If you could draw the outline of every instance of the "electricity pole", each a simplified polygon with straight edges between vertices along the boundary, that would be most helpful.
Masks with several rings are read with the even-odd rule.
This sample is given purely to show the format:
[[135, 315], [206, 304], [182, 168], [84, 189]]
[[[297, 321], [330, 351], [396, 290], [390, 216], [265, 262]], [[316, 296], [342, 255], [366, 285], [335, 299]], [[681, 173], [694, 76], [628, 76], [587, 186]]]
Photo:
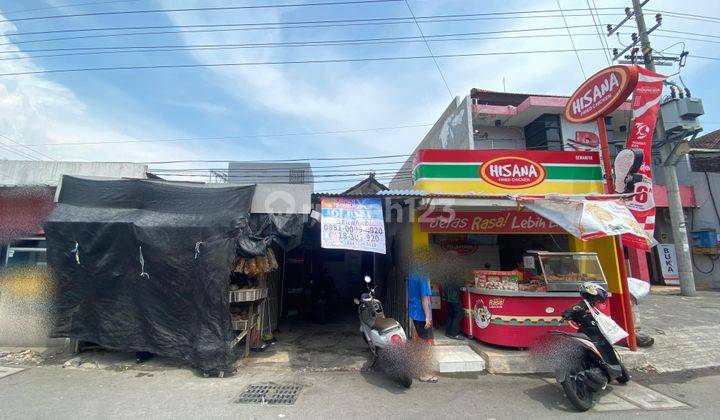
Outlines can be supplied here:
[[[682, 206], [678, 180], [675, 165], [667, 166], [663, 164], [661, 167], [665, 177], [669, 209], [675, 248], [678, 262], [678, 271], [682, 296], [694, 296], [696, 292], [687, 232], [687, 227]], [[651, 71], [655, 71], [655, 67], [647, 28], [644, 19], [641, 0], [632, 0], [633, 8], [641, 45], [645, 68]], [[661, 113], [656, 124], [655, 138], [661, 145], [660, 153], [663, 162], [665, 162], [672, 153], [673, 145], [666, 141], [665, 131]]]

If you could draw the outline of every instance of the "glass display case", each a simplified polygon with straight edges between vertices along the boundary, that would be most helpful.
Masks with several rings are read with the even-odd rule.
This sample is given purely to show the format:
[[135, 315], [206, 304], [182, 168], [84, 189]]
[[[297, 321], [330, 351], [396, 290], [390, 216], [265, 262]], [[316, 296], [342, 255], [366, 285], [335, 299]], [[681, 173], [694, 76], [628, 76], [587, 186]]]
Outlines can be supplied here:
[[540, 268], [540, 272], [547, 286], [547, 292], [560, 291], [571, 292], [578, 291], [580, 284], [587, 282], [593, 282], [607, 287], [605, 277], [597, 255], [596, 253], [584, 252], [545, 252], [540, 251], [530, 254], [536, 258]]

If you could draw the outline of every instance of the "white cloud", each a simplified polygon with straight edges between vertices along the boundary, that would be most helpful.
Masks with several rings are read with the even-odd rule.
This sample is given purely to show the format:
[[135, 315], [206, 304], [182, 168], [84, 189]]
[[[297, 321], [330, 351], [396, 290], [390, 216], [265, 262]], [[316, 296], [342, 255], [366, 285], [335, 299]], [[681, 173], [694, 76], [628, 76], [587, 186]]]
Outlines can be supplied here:
[[[144, 127], [150, 132], [173, 136], [182, 136], [170, 128], [159, 126], [155, 121], [147, 121], [144, 116], [132, 113], [118, 114], [113, 118], [106, 118], [95, 113], [69, 88], [42, 75], [0, 76], [0, 134], [24, 144], [43, 143], [57, 143], [69, 141], [95, 141], [104, 139], [123, 140], [134, 140], [120, 126]], [[90, 145], [79, 147], [52, 147], [36, 148], [43, 154], [59, 160], [104, 161], [139, 161], [156, 160], [158, 156], [184, 158], [193, 156], [190, 152], [176, 146], [146, 144], [117, 144], [113, 145]], [[15, 53], [1, 55], [5, 58], [22, 58], [18, 60], [0, 60], [0, 73], [21, 72], [43, 70], [14, 45], [7, 45], [4, 49]], [[0, 148], [0, 158], [13, 159], [24, 159], [21, 156], [8, 150], [9, 148], [28, 154], [27, 149], [19, 148], [8, 140], [0, 138], [0, 142], [9, 147]], [[4, 35], [17, 31], [13, 24], [7, 23], [0, 24], [0, 41], [4, 43], [11, 40]]]

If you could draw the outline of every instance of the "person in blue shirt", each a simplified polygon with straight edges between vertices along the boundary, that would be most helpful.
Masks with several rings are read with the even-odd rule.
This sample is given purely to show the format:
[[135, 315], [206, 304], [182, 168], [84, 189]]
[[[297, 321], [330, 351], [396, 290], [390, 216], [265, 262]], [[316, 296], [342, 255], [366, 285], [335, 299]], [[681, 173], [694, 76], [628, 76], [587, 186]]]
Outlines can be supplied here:
[[[410, 276], [408, 283], [408, 302], [409, 314], [414, 326], [414, 328], [420, 338], [432, 345], [434, 339], [432, 326], [431, 291], [427, 276], [418, 271], [413, 271]], [[437, 377], [427, 373], [419, 378], [421, 382], [437, 383]]]

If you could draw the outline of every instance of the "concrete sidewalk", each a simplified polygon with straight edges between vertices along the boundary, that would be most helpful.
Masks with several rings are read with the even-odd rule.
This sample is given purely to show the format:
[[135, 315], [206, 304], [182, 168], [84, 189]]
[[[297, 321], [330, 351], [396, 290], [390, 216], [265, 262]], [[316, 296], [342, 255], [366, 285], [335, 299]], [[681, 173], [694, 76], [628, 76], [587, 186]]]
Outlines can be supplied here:
[[[718, 317], [720, 313], [720, 291], [707, 290], [698, 292], [696, 297], [681, 297], [679, 287], [653, 287], [651, 294], [641, 301], [637, 308], [640, 320], [639, 325], [642, 331], [655, 338], [654, 346], [633, 352], [623, 346], [616, 347], [628, 369], [664, 372], [673, 372], [707, 368], [720, 366], [720, 335], [718, 327]], [[487, 370], [491, 373], [511, 374], [537, 373], [547, 368], [533, 363], [529, 352], [491, 346], [473, 340], [469, 343], [486, 361]]]
[[648, 368], [661, 372], [671, 372], [692, 369], [697, 369], [720, 366], [720, 331], [718, 327], [720, 318], [720, 291], [713, 290], [698, 291], [695, 297], [681, 297], [679, 287], [653, 287], [651, 294], [640, 302], [638, 309], [641, 330], [655, 339], [655, 346], [642, 350], [647, 360]]

